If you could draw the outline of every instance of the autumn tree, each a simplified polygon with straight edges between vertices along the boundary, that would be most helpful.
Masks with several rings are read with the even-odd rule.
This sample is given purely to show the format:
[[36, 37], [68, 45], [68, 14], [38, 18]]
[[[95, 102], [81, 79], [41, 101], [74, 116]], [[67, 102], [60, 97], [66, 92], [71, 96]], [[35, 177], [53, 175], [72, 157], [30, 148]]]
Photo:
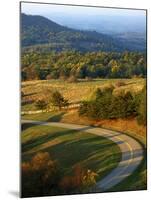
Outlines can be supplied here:
[[64, 98], [60, 92], [56, 90], [57, 91], [54, 91], [52, 92], [50, 101], [52, 105], [59, 108], [60, 111], [62, 107], [67, 107], [69, 105], [68, 100]]

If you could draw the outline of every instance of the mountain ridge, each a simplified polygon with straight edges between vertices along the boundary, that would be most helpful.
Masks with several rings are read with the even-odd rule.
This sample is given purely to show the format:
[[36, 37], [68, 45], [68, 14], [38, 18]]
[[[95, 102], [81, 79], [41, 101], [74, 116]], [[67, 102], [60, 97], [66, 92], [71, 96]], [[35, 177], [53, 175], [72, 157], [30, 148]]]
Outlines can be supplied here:
[[63, 26], [49, 19], [39, 15], [27, 15], [23, 13], [21, 15], [21, 43], [22, 47], [29, 47], [29, 46], [33, 47], [36, 45], [41, 45], [40, 49], [47, 45], [49, 46], [49, 50], [53, 50], [58, 51], [67, 50], [86, 51], [90, 52], [95, 51], [115, 51], [119, 52], [124, 51], [142, 51], [146, 50], [144, 44], [138, 42], [138, 44], [131, 44], [131, 41], [126, 43], [123, 39], [112, 37], [106, 34], [99, 33], [95, 31], [85, 31], [77, 30]]

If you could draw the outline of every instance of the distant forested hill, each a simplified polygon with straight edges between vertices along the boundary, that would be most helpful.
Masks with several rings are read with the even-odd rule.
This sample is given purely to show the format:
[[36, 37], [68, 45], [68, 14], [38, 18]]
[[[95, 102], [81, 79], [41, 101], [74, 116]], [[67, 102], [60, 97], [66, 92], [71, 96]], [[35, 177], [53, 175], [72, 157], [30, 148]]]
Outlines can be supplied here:
[[114, 36], [114, 37], [104, 34], [98, 33], [95, 31], [83, 31], [71, 29], [60, 25], [44, 17], [31, 15], [21, 14], [21, 40], [22, 50], [31, 50], [42, 52], [47, 52], [52, 50], [56, 51], [60, 51], [73, 50], [84, 52], [102, 51], [111, 52], [115, 51], [118, 52], [122, 52], [126, 50], [129, 51], [145, 51], [145, 41], [140, 43], [140, 41], [135, 41], [135, 46], [130, 40], [130, 42]]

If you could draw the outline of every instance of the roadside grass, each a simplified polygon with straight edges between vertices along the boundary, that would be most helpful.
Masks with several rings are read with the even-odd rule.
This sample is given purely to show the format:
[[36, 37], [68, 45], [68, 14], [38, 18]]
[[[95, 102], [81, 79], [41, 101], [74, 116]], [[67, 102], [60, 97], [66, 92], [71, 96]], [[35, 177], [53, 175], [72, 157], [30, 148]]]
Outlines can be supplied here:
[[57, 161], [59, 165], [63, 170], [63, 175], [70, 175], [72, 172], [74, 167], [79, 163], [83, 168], [90, 169], [94, 171], [99, 175], [97, 179], [98, 181], [107, 174], [114, 168], [115, 168], [120, 160], [121, 156], [120, 148], [114, 143], [112, 141], [105, 138], [84, 132], [80, 131], [72, 130], [56, 127], [44, 126], [29, 124], [23, 124], [24, 128], [22, 132], [21, 138], [22, 144], [22, 161], [29, 161], [31, 157], [35, 154], [40, 151], [44, 151], [49, 152], [51, 157]]
[[40, 121], [54, 122], [58, 122], [62, 120], [61, 119], [64, 117], [62, 116], [66, 113], [64, 111], [60, 112], [61, 111], [58, 111], [54, 112], [48, 112], [42, 113], [32, 114], [28, 115], [28, 114], [24, 115], [23, 114], [21, 118], [23, 118], [21, 119]]
[[107, 128], [112, 129], [123, 132], [125, 132], [138, 139], [146, 146], [146, 126], [138, 124], [136, 119], [135, 118], [119, 119], [113, 119], [97, 120], [93, 120], [86, 117], [82, 117], [78, 115], [78, 113], [76, 109], [68, 111], [57, 111], [49, 112], [34, 114], [30, 114], [22, 115], [21, 119], [34, 120], [41, 121], [54, 122], [58, 122], [69, 123], [85, 125], [99, 126], [103, 128]]
[[138, 167], [133, 174], [128, 177], [120, 183], [109, 190], [110, 191], [114, 192], [115, 191], [129, 191], [142, 190], [146, 190], [147, 188], [147, 158], [146, 147], [144, 150], [144, 158], [142, 162]]
[[[142, 89], [144, 85], [145, 81], [145, 79], [141, 78], [137, 79], [95, 79], [91, 81], [81, 80], [75, 83], [69, 83], [65, 81], [59, 80], [46, 80], [30, 81], [22, 82], [21, 86], [23, 91], [24, 95], [21, 99], [28, 102], [32, 102], [22, 105], [22, 111], [36, 110], [35, 106], [34, 105], [34, 101], [41, 97], [47, 95], [49, 98], [49, 95], [50, 91], [54, 90], [58, 90], [66, 99], [68, 99], [71, 104], [77, 103], [81, 101], [90, 99], [97, 88], [102, 88], [112, 84], [115, 86], [114, 92], [115, 94], [123, 90], [126, 91], [130, 91], [136, 93]], [[116, 83], [118, 82], [121, 81], [125, 83], [125, 85], [118, 87], [116, 87]]]

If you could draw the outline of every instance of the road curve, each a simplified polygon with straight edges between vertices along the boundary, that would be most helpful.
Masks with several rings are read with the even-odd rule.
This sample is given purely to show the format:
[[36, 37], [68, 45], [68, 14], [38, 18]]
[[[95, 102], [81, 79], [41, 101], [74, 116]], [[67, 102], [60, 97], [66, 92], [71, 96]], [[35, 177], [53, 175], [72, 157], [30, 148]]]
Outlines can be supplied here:
[[30, 123], [40, 125], [59, 127], [76, 130], [82, 131], [105, 137], [111, 140], [117, 144], [120, 148], [122, 154], [121, 159], [117, 167], [115, 168], [107, 175], [101, 180], [97, 182], [97, 189], [101, 191], [106, 191], [108, 190], [122, 181], [134, 172], [141, 162], [143, 158], [143, 149], [141, 145], [136, 140], [129, 136], [125, 134], [119, 132], [96, 127], [87, 126], [83, 125], [70, 124], [57, 122], [45, 122], [29, 120], [22, 120], [22, 123]]

